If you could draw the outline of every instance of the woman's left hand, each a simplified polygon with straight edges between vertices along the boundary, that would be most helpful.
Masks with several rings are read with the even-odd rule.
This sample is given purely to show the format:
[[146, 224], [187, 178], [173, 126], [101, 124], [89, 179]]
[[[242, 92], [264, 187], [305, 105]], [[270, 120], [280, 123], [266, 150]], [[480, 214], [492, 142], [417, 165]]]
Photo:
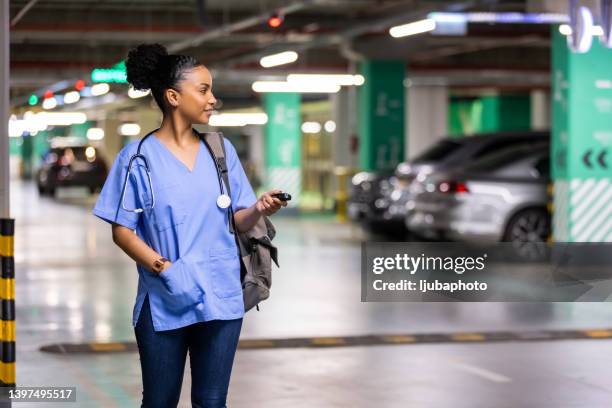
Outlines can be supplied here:
[[272, 196], [274, 194], [281, 193], [281, 190], [276, 189], [271, 191], [263, 193], [259, 198], [255, 204], [257, 209], [260, 214], [264, 215], [269, 216], [277, 212], [281, 207], [287, 207], [287, 202]]

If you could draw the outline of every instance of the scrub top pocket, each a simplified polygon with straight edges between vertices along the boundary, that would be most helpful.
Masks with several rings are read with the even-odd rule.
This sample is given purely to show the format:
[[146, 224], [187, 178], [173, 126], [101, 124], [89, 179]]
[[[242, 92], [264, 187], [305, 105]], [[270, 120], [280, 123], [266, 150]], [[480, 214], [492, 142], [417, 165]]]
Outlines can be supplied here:
[[212, 289], [216, 296], [220, 298], [227, 298], [237, 296], [242, 294], [242, 288], [240, 278], [240, 262], [236, 247], [230, 247], [221, 249], [213, 248], [210, 249], [209, 264], [212, 277]]
[[203, 292], [197, 283], [195, 277], [191, 274], [194, 272], [190, 264], [180, 258], [167, 269], [158, 275], [162, 282], [165, 289], [161, 295], [163, 302], [167, 304], [169, 308], [178, 311], [182, 310], [202, 301]]

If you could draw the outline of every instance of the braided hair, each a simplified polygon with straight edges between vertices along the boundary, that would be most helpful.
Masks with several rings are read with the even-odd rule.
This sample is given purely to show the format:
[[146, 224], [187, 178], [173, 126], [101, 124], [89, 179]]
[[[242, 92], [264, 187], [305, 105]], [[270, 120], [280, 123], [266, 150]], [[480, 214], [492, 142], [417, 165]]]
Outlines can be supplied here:
[[167, 89], [178, 89], [178, 83], [184, 78], [184, 74], [196, 67], [205, 65], [192, 56], [169, 54], [164, 46], [157, 44], [142, 44], [129, 51], [126, 62], [127, 80], [136, 90], [150, 90], [157, 104], [164, 113], [168, 107], [164, 97], [164, 91]]

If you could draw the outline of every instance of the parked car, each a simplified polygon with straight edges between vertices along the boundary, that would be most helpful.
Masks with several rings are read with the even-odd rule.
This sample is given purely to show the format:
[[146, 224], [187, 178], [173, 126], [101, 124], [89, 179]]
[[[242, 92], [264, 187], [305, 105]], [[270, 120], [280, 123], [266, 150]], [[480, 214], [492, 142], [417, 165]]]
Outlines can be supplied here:
[[442, 139], [409, 162], [400, 163], [393, 173], [389, 172], [383, 173], [366, 172], [358, 173], [352, 180], [352, 190], [348, 205], [350, 218], [359, 222], [378, 225], [379, 229], [404, 227], [406, 218], [414, 206], [414, 198], [423, 188], [422, 182], [430, 173], [457, 168], [509, 147], [524, 144], [537, 144], [550, 141], [550, 132], [515, 132], [493, 133]]
[[549, 142], [535, 145], [523, 145], [507, 148], [500, 152], [486, 157], [464, 167], [460, 170], [435, 172], [427, 177], [423, 184], [425, 190], [415, 197], [414, 210], [406, 219], [408, 228], [425, 236], [433, 236], [453, 240], [483, 242], [508, 241], [516, 243], [546, 242], [550, 231], [550, 216], [547, 210], [547, 190], [550, 163]]
[[108, 174], [108, 168], [98, 149], [93, 146], [75, 141], [67, 140], [53, 143], [50, 149], [44, 156], [43, 162], [36, 175], [37, 186], [40, 195], [55, 195], [58, 187], [87, 187], [92, 194], [101, 189]]
[[351, 180], [351, 189], [347, 205], [348, 216], [354, 221], [361, 222], [372, 218], [370, 213], [372, 204], [379, 198], [383, 196], [383, 192], [390, 187], [388, 183], [389, 177], [393, 175], [393, 171], [371, 172], [367, 172], [363, 171], [354, 175]]

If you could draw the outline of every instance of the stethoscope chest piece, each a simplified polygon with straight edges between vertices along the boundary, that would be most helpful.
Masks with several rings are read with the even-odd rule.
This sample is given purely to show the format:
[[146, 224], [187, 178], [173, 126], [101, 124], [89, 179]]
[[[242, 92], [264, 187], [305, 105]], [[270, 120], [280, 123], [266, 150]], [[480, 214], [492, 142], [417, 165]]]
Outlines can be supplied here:
[[231, 204], [231, 198], [226, 194], [221, 194], [217, 199], [217, 206], [222, 209], [227, 209]]

